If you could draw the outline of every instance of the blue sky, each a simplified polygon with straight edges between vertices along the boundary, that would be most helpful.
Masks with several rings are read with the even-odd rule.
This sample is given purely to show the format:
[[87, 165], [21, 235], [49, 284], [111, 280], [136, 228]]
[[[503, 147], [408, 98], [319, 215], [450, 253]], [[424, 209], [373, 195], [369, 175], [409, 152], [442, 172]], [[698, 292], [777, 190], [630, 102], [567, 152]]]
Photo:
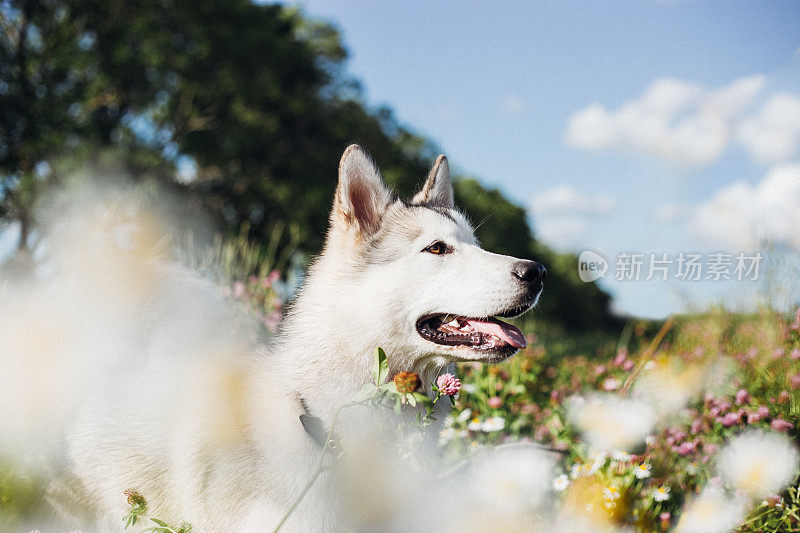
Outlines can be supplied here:
[[752, 302], [760, 283], [680, 281], [616, 281], [612, 269], [619, 252], [668, 253], [671, 259], [682, 251], [753, 253], [767, 238], [793, 254], [800, 245], [800, 178], [800, 8], [796, 2], [664, 1], [638, 2], [380, 2], [312, 0], [298, 3], [307, 15], [331, 21], [340, 29], [350, 56], [348, 71], [362, 81], [369, 105], [389, 105], [403, 124], [437, 142], [457, 172], [474, 175], [530, 209], [535, 233], [550, 245], [564, 251], [596, 250], [611, 262], [611, 271], [601, 283], [614, 294], [618, 310], [654, 317], [724, 299], [729, 303]]

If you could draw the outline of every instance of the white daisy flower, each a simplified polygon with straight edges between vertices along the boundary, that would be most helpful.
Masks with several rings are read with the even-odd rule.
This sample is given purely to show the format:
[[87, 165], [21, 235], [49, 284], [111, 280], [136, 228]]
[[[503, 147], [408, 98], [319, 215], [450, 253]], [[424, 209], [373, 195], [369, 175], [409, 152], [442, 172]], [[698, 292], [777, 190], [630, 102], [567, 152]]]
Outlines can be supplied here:
[[476, 419], [471, 420], [467, 426], [467, 429], [471, 431], [482, 431], [483, 429], [483, 423], [481, 422], [479, 418], [474, 418]]
[[622, 451], [617, 450], [613, 453], [612, 457], [615, 461], [620, 462], [625, 462], [629, 461], [632, 457], [631, 455]]
[[595, 474], [600, 468], [604, 466], [606, 461], [607, 457], [605, 453], [598, 453], [593, 456], [592, 464], [588, 471], [589, 474]]
[[602, 489], [602, 495], [605, 500], [603, 504], [606, 509], [612, 509], [616, 506], [616, 502], [620, 497], [620, 493], [617, 487], [609, 486]]
[[663, 485], [653, 490], [652, 495], [654, 501], [659, 502], [663, 502], [669, 500], [670, 496], [670, 487]]
[[609, 486], [602, 489], [602, 494], [604, 499], [608, 501], [613, 501], [619, 499], [620, 493], [617, 487]]
[[634, 476], [638, 479], [645, 479], [651, 477], [651, 472], [652, 466], [648, 463], [642, 463], [634, 468]]
[[482, 425], [481, 429], [485, 432], [490, 432], [499, 431], [505, 428], [506, 420], [502, 417], [488, 417]]
[[730, 440], [718, 455], [717, 469], [721, 477], [732, 486], [746, 492], [753, 498], [761, 498], [770, 493], [778, 493], [796, 476], [799, 465], [797, 449], [788, 436], [774, 432], [753, 431], [740, 434]]
[[[550, 503], [552, 476], [555, 465], [553, 458], [535, 446], [519, 445], [507, 448], [496, 448], [487, 450], [485, 454], [476, 457], [471, 464], [468, 477], [464, 480], [463, 493], [487, 505], [486, 509], [475, 510], [479, 513], [500, 513], [500, 516], [518, 516], [531, 511], [533, 506], [544, 506]], [[490, 502], [486, 502], [485, 494], [494, 495]]]
[[745, 518], [749, 505], [745, 498], [728, 497], [722, 490], [707, 486], [700, 495], [688, 501], [682, 512], [676, 529], [676, 533], [726, 533], [734, 530]]
[[553, 480], [553, 487], [556, 492], [563, 492], [569, 485], [569, 480], [566, 474], [562, 474]]
[[472, 414], [472, 410], [468, 408], [464, 410], [457, 416], [457, 420], [460, 422], [466, 422], [471, 418]]
[[439, 443], [444, 444], [452, 440], [455, 436], [455, 429], [451, 427], [447, 427], [440, 432], [439, 437]]
[[593, 450], [615, 449], [624, 451], [638, 445], [650, 433], [656, 422], [655, 411], [647, 404], [637, 399], [621, 398], [615, 394], [596, 394], [584, 399], [571, 401], [568, 405], [568, 417], [571, 423], [581, 431]]

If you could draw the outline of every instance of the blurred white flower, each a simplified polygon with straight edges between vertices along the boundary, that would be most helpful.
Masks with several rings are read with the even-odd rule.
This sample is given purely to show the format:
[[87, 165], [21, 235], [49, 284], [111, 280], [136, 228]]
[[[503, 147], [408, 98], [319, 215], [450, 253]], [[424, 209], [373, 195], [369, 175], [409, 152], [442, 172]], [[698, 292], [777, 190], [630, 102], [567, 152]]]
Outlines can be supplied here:
[[468, 408], [459, 413], [459, 415], [458, 413], [457, 420], [462, 423], [467, 421], [471, 418], [472, 414], [472, 410]]
[[481, 430], [485, 432], [490, 432], [499, 431], [505, 428], [506, 423], [505, 418], [501, 417], [488, 417], [481, 426]]
[[516, 445], [511, 447], [500, 446], [475, 461], [470, 470], [471, 480], [476, 496], [486, 504], [485, 494], [493, 494], [494, 505], [500, 505], [511, 508], [521, 508], [537, 507], [547, 502], [547, 495], [550, 490], [549, 482], [554, 465], [553, 460], [540, 450], [531, 446]]
[[653, 490], [652, 495], [654, 501], [659, 502], [663, 502], [669, 500], [670, 496], [670, 487], [661, 485], [657, 488]]
[[569, 485], [569, 480], [566, 474], [562, 474], [553, 480], [553, 487], [556, 492], [563, 492]]
[[625, 462], [629, 461], [632, 457], [630, 454], [617, 450], [612, 454], [612, 456], [613, 460], [619, 462]]
[[476, 419], [471, 420], [467, 426], [467, 429], [471, 431], [481, 431], [483, 428], [483, 424], [478, 418], [474, 418]]
[[456, 433], [454, 428], [450, 427], [447, 427], [440, 432], [439, 437], [439, 444], [445, 444], [454, 438]]
[[476, 393], [478, 389], [477, 388], [474, 384], [470, 384], [468, 383], [462, 385], [461, 391], [470, 394], [474, 394]]
[[695, 365], [684, 368], [676, 368], [668, 361], [657, 363], [650, 361], [654, 365], [644, 370], [636, 381], [633, 388], [634, 394], [654, 407], [659, 417], [663, 418], [671, 416], [677, 413], [694, 397], [702, 392], [708, 369], [699, 365]]
[[591, 448], [596, 451], [609, 449], [626, 450], [642, 442], [652, 429], [655, 423], [655, 412], [649, 405], [639, 400], [622, 398], [614, 394], [596, 394], [585, 399], [573, 397], [568, 406], [568, 416], [571, 422], [583, 433]]
[[651, 477], [651, 472], [652, 466], [648, 463], [643, 463], [635, 467], [634, 472], [634, 476], [638, 479], [645, 479]]
[[[548, 511], [552, 508], [554, 458], [534, 446], [524, 445], [505, 445], [496, 447], [476, 456], [467, 470], [456, 480], [448, 494], [452, 500], [446, 503], [447, 512], [442, 512], [441, 507], [436, 510], [438, 514], [425, 529], [440, 531], [508, 531], [539, 530], [536, 523], [546, 519]], [[527, 524], [527, 529], [520, 528], [522, 524]]]
[[623, 384], [620, 380], [612, 377], [608, 377], [603, 383], [603, 389], [607, 391], [614, 391], [618, 389]]
[[733, 437], [718, 454], [717, 468], [720, 476], [733, 487], [744, 491], [753, 498], [759, 499], [770, 493], [779, 493], [794, 477], [798, 471], [798, 451], [788, 436], [774, 432], [750, 431]]
[[589, 475], [595, 474], [598, 470], [604, 466], [606, 461], [607, 457], [605, 453], [595, 453], [592, 457], [592, 463], [588, 470]]
[[729, 498], [720, 488], [708, 487], [698, 496], [685, 505], [676, 529], [676, 533], [726, 533], [735, 529], [744, 519], [747, 509], [746, 502], [740, 498]]
[[620, 492], [616, 487], [612, 486], [602, 488], [602, 494], [603, 498], [607, 501], [614, 501], [620, 498]]

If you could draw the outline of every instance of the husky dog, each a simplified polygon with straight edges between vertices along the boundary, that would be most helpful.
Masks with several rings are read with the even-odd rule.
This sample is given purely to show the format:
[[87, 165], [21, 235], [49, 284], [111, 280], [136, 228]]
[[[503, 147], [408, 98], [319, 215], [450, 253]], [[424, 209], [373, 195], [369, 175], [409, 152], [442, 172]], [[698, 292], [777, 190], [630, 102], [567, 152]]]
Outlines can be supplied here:
[[[389, 376], [401, 371], [417, 372], [427, 384], [453, 362], [498, 363], [527, 345], [521, 330], [496, 318], [521, 315], [538, 301], [546, 271], [540, 263], [491, 253], [481, 249], [467, 220], [455, 207], [447, 159], [439, 155], [420, 192], [410, 202], [394, 198], [363, 148], [353, 144], [343, 153], [325, 248], [310, 268], [305, 282], [274, 341], [232, 371], [236, 399], [222, 427], [202, 425], [197, 402], [175, 401], [176, 390], [192, 390], [192, 373], [170, 377], [164, 393], [149, 393], [126, 410], [97, 410], [84, 417], [70, 441], [70, 459], [87, 497], [93, 499], [115, 529], [125, 512], [124, 489], [135, 489], [149, 502], [152, 517], [190, 521], [196, 531], [265, 531], [275, 526], [298, 496], [315, 469], [322, 448], [310, 426], [330, 427], [334, 412], [369, 381], [375, 347], [381, 346], [389, 356]], [[338, 528], [337, 516], [325, 509], [323, 476], [304, 498], [284, 527], [293, 531], [326, 531]]]

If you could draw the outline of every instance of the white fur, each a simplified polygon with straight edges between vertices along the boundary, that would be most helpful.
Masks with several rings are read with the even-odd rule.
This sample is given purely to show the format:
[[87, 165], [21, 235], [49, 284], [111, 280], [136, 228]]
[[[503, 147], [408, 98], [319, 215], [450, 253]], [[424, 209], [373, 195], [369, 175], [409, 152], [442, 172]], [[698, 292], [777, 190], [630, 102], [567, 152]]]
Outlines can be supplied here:
[[[447, 365], [460, 360], [482, 360], [482, 355], [469, 349], [442, 347], [421, 338], [414, 327], [421, 315], [444, 312], [483, 318], [512, 307], [525, 290], [510, 271], [518, 259], [481, 250], [466, 219], [451, 207], [453, 198], [447, 161], [441, 156], [416, 200], [437, 205], [410, 207], [392, 198], [366, 154], [358, 147], [350, 147], [343, 155], [330, 229], [324, 250], [311, 267], [304, 285], [272, 345], [242, 358], [211, 357], [198, 364], [152, 365], [138, 375], [110, 385], [100, 401], [87, 405], [69, 440], [69, 458], [84, 495], [96, 505], [101, 529], [119, 528], [126, 509], [123, 490], [136, 488], [150, 503], [151, 515], [176, 523], [187, 519], [197, 531], [271, 531], [311, 475], [321, 450], [305, 432], [299, 421], [302, 397], [312, 414], [330, 425], [334, 411], [369, 380], [374, 347], [382, 346], [390, 358], [390, 376], [401, 370], [418, 372], [426, 385]], [[327, 476], [323, 474], [284, 527], [286, 531], [329, 531], [337, 528], [338, 518], [326, 503]], [[443, 241], [453, 248], [452, 254], [436, 255], [422, 251], [434, 241]]]

